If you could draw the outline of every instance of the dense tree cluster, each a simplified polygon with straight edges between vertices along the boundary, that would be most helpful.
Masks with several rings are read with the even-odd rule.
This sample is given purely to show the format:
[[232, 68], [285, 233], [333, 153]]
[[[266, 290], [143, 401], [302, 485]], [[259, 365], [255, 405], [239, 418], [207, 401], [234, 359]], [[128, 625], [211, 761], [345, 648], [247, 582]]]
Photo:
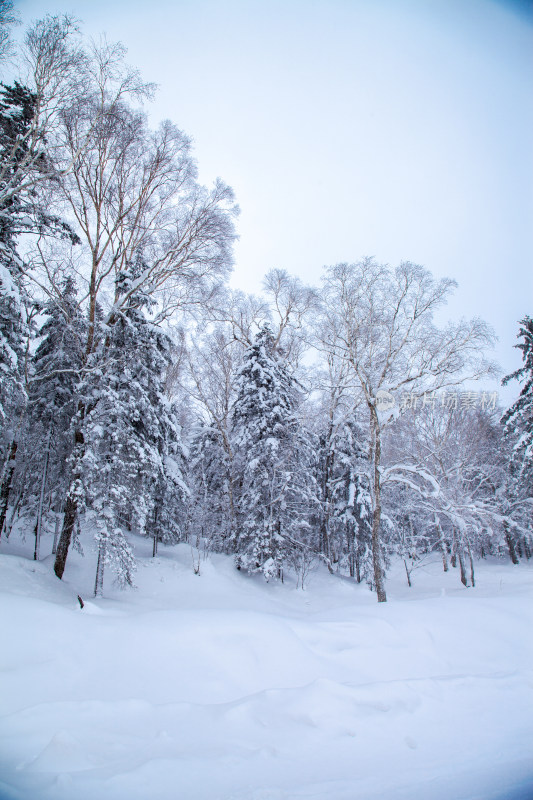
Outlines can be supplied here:
[[[134, 583], [136, 537], [151, 537], [155, 556], [159, 543], [189, 542], [197, 547], [233, 554], [237, 568], [274, 580], [294, 571], [303, 585], [313, 562], [369, 584], [384, 602], [386, 566], [401, 557], [409, 584], [413, 569], [432, 554], [455, 566], [464, 585], [475, 585], [475, 559], [488, 556], [530, 557], [532, 545], [533, 329], [529, 316], [519, 323], [524, 366], [509, 377], [524, 381], [519, 399], [502, 417], [490, 392], [472, 390], [472, 382], [495, 374], [484, 354], [494, 339], [489, 327], [479, 320], [438, 327], [433, 318], [456, 284], [434, 279], [426, 269], [405, 261], [395, 269], [371, 259], [326, 268], [321, 289], [308, 288], [280, 269], [267, 274], [261, 298], [228, 289], [236, 208], [231, 190], [219, 180], [210, 190], [198, 184], [189, 138], [169, 120], [153, 131], [140, 104], [154, 91], [125, 62], [121, 46], [87, 46], [70, 17], [46, 17], [26, 32], [20, 80], [0, 87], [0, 536], [9, 537], [14, 527], [35, 537], [34, 556], [40, 559], [43, 532], [50, 535], [56, 576], [63, 577], [70, 548], [90, 539], [96, 556], [95, 594], [102, 594], [106, 564], [121, 584]], [[4, 44], [10, 17], [0, 18]]]

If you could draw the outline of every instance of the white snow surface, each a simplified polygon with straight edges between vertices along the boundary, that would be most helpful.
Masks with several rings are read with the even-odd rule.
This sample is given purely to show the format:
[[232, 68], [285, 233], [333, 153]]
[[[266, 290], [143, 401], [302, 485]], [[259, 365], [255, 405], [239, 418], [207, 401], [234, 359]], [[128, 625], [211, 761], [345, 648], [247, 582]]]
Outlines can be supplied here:
[[[533, 565], [478, 564], [476, 589], [462, 587], [456, 569], [444, 574], [438, 562], [413, 572], [413, 589], [408, 589], [399, 566], [392, 570], [387, 584], [389, 603], [378, 605], [367, 587], [317, 569], [303, 592], [290, 577], [283, 585], [237, 572], [230, 557], [215, 555], [201, 561], [200, 575], [194, 574], [189, 546], [161, 547], [156, 559], [150, 557], [151, 541], [134, 540], [138, 560], [137, 590], [114, 591], [108, 574], [104, 599], [91, 599], [95, 560], [88, 545], [85, 559], [72, 551], [62, 582], [53, 575], [51, 555], [39, 564], [29, 560], [31, 541], [24, 545], [12, 539], [0, 545], [0, 602], [3, 630], [0, 660], [0, 800], [333, 800], [530, 800], [533, 796]], [[78, 593], [86, 600], [82, 611], [77, 599]]]

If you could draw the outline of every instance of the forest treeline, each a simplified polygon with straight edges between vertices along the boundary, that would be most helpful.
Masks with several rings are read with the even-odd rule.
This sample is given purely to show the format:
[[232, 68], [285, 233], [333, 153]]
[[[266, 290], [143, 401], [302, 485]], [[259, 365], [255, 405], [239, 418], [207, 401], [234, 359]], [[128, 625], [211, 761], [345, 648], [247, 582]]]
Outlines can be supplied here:
[[201, 548], [234, 555], [237, 568], [277, 579], [294, 570], [302, 586], [314, 562], [368, 583], [384, 602], [386, 566], [396, 557], [404, 560], [407, 581], [424, 558], [438, 552], [445, 570], [453, 563], [464, 585], [475, 585], [474, 559], [483, 557], [530, 558], [532, 545], [533, 322], [525, 316], [519, 331], [524, 366], [506, 379], [522, 381], [520, 398], [503, 414], [495, 394], [481, 388], [497, 371], [486, 355], [495, 340], [489, 325], [478, 319], [439, 326], [434, 317], [455, 287], [454, 280], [434, 278], [424, 267], [404, 261], [395, 269], [369, 258], [325, 268], [320, 287], [309, 287], [279, 268], [267, 274], [260, 297], [229, 289], [237, 207], [231, 189], [219, 180], [211, 187], [200, 186], [189, 138], [170, 120], [153, 129], [143, 107], [155, 90], [127, 65], [122, 45], [88, 43], [71, 17], [49, 16], [31, 25], [17, 49], [10, 39], [12, 4], [0, 1], [0, 45], [4, 75], [16, 75], [0, 87], [0, 457], [0, 536], [7, 538], [15, 528], [34, 538], [34, 558], [40, 559], [43, 532], [53, 544], [55, 574], [62, 578], [70, 551], [89, 530], [98, 554], [94, 593], [101, 594], [107, 567], [122, 585], [134, 583], [134, 537], [152, 537], [154, 556], [159, 543], [191, 542]]

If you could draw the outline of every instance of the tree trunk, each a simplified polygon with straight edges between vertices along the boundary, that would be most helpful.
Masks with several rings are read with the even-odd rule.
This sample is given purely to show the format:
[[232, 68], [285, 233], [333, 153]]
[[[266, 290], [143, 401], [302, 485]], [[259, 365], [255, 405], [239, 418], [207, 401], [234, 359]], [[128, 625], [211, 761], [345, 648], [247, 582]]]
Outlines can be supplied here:
[[446, 572], [449, 570], [446, 545], [442, 540], [440, 544], [443, 566], [443, 571]]
[[81, 430], [75, 431], [75, 445], [78, 451], [75, 458], [73, 479], [71, 482], [65, 504], [65, 509], [62, 532], [57, 547], [56, 557], [54, 565], [54, 571], [57, 577], [61, 579], [63, 575], [77, 517], [79, 497], [79, 493], [81, 485], [81, 461], [83, 454], [84, 438]]
[[357, 584], [361, 583], [362, 578], [361, 577], [360, 564], [360, 560], [357, 552], [356, 552], [354, 557], [355, 563], [355, 576]]
[[12, 508], [11, 513], [6, 521], [5, 526], [5, 538], [8, 539], [10, 535], [14, 521], [21, 504], [23, 498], [24, 492], [24, 486], [19, 492], [16, 498]]
[[64, 572], [69, 549], [76, 520], [78, 503], [73, 490], [67, 498], [62, 530], [57, 547], [55, 563], [54, 564], [54, 571], [57, 577], [61, 579]]
[[456, 532], [454, 528], [453, 534], [455, 547], [454, 548], [454, 554], [459, 561], [460, 573], [460, 579], [462, 584], [467, 588], [468, 584], [464, 562], [463, 551], [463, 546], [462, 542], [459, 542]]
[[459, 549], [457, 554], [460, 567], [460, 579], [462, 584], [466, 587], [468, 586], [464, 562], [463, 555], [460, 549]]
[[443, 565], [443, 571], [446, 572], [449, 570], [447, 554], [447, 548], [439, 518], [435, 515], [435, 523], [439, 538], [439, 545], [441, 550]]
[[525, 556], [528, 561], [531, 557], [531, 553], [530, 549], [529, 544], [526, 538], [524, 536], [524, 548]]
[[98, 552], [98, 556], [96, 573], [95, 582], [94, 595], [95, 597], [103, 595], [103, 580], [104, 576], [105, 554], [105, 545], [100, 544]]
[[154, 505], [153, 520], [153, 550], [152, 557], [156, 556], [158, 548], [158, 534], [157, 530], [158, 514], [158, 500], [156, 496], [156, 500]]
[[474, 563], [471, 551], [469, 546], [469, 557], [470, 563], [471, 583], [472, 587], [475, 587]]
[[474, 564], [474, 561], [471, 546], [468, 538], [465, 534], [465, 536], [469, 558], [470, 567], [471, 585], [474, 589], [475, 585]]
[[374, 505], [372, 531], [372, 549], [373, 561], [374, 583], [377, 595], [378, 602], [386, 602], [386, 594], [384, 586], [384, 572], [382, 562], [380, 535], [381, 499], [380, 462], [381, 456], [381, 443], [379, 423], [376, 407], [369, 404], [371, 416], [372, 434], [374, 446], [373, 450], [374, 470]]
[[410, 577], [410, 572], [408, 568], [406, 560], [404, 558], [404, 564], [406, 572], [407, 578], [408, 587], [411, 588], [412, 586], [411, 580]]
[[349, 574], [351, 578], [355, 578], [355, 530], [348, 524], [346, 529], [348, 542], [348, 552]]
[[233, 542], [232, 546], [233, 552], [235, 548], [233, 537], [236, 531], [237, 526], [235, 506], [234, 495], [234, 486], [235, 480], [233, 476], [233, 457], [230, 452], [230, 468], [227, 474], [228, 478], [228, 495], [229, 517], [229, 534], [228, 538], [230, 542]]
[[0, 490], [0, 537], [2, 533], [6, 519], [9, 502], [9, 497], [12, 486], [12, 480], [16, 464], [16, 457], [18, 446], [18, 442], [13, 440], [10, 447], [7, 461], [4, 470], [3, 478]]
[[56, 556], [59, 536], [59, 529], [61, 516], [60, 512], [56, 512], [56, 517], [54, 535], [52, 550], [52, 554]]
[[329, 532], [330, 498], [331, 489], [329, 480], [334, 456], [331, 452], [329, 446], [332, 436], [333, 427], [330, 421], [328, 432], [328, 437], [326, 443], [328, 449], [324, 465], [323, 482], [322, 490], [323, 494], [323, 512], [321, 516], [320, 533], [320, 550], [326, 558], [328, 565], [331, 563], [331, 550]]
[[503, 525], [505, 533], [505, 538], [508, 548], [511, 561], [515, 565], [519, 564], [519, 559], [518, 559], [513, 539], [509, 529], [508, 523], [504, 521]]

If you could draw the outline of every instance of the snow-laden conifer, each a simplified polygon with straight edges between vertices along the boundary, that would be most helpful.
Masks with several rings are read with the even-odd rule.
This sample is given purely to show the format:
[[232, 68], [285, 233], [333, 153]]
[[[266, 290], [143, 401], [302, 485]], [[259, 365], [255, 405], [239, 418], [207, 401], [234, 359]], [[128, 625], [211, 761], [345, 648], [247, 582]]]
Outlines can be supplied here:
[[[170, 340], [162, 330], [147, 319], [145, 311], [150, 307], [150, 299], [140, 290], [134, 288], [137, 272], [143, 267], [140, 262], [128, 267], [117, 279], [117, 300], [129, 295], [108, 325], [102, 325], [100, 340], [93, 359], [89, 361], [84, 388], [85, 406], [88, 410], [83, 424], [84, 436], [83, 476], [88, 506], [96, 527], [96, 540], [99, 554], [95, 593], [102, 593], [104, 563], [111, 563], [120, 584], [132, 584], [135, 560], [125, 531], [131, 531], [143, 535], [152, 533], [158, 540], [164, 539], [161, 526], [169, 506], [169, 495], [173, 498], [173, 512], [178, 514], [178, 500], [186, 491], [180, 464], [182, 456], [177, 423], [172, 407], [164, 392], [165, 374], [170, 358]], [[171, 535], [177, 530], [169, 525], [165, 531]]]
[[527, 316], [520, 323], [520, 330], [518, 336], [522, 341], [516, 347], [522, 351], [523, 365], [514, 372], [503, 379], [504, 385], [513, 379], [524, 381], [518, 398], [515, 402], [505, 413], [502, 418], [507, 435], [513, 437], [513, 465], [518, 478], [533, 484], [533, 319]]
[[18, 84], [13, 87], [2, 86], [0, 92], [0, 163], [3, 181], [0, 185], [0, 429], [4, 458], [13, 438], [26, 402], [26, 395], [24, 383], [24, 355], [27, 336], [26, 297], [23, 281], [24, 269], [16, 248], [17, 233], [24, 227], [21, 223], [25, 203], [19, 193], [10, 193], [8, 197], [2, 197], [2, 188], [21, 179], [16, 174], [18, 164], [24, 157], [25, 145], [20, 143], [29, 123], [36, 98], [27, 90]]
[[296, 414], [298, 386], [274, 348], [274, 340], [269, 326], [265, 325], [258, 333], [252, 345], [247, 351], [237, 379], [237, 397], [234, 405], [232, 438], [238, 482], [238, 506], [236, 540], [235, 544], [237, 565], [251, 572], [260, 571], [268, 578], [282, 575], [283, 565], [291, 549], [305, 545], [308, 535], [310, 514], [315, 510], [316, 496], [313, 463], [315, 453], [302, 431]]
[[233, 535], [232, 524], [234, 518], [232, 462], [222, 440], [221, 432], [215, 426], [203, 425], [196, 432], [191, 445], [190, 461], [191, 493], [190, 520], [192, 533], [204, 539], [210, 548], [220, 552], [231, 552], [235, 543]]
[[359, 582], [363, 579], [370, 578], [372, 569], [371, 529], [372, 517], [372, 503], [368, 455], [365, 439], [361, 428], [354, 419], [349, 419], [339, 428], [335, 443], [335, 452], [330, 474], [333, 518], [332, 526], [340, 540], [337, 544], [342, 561], [347, 562], [349, 574]]
[[62, 283], [58, 297], [46, 301], [41, 310], [47, 316], [38, 333], [41, 340], [31, 361], [31, 373], [28, 389], [28, 411], [24, 437], [26, 485], [24, 489], [24, 504], [26, 511], [30, 508], [37, 509], [35, 558], [38, 558], [44, 503], [58, 514], [61, 510], [61, 503], [65, 488], [67, 464], [72, 452], [71, 422], [77, 408], [78, 396], [77, 391], [83, 359], [83, 345], [86, 324], [77, 304], [75, 283], [69, 275]]
[[28, 373], [26, 360], [30, 333], [29, 319], [37, 306], [27, 293], [28, 271], [17, 251], [18, 237], [22, 234], [48, 234], [77, 241], [69, 226], [58, 217], [50, 213], [43, 198], [38, 195], [34, 187], [37, 177], [49, 167], [44, 132], [38, 135], [33, 127], [39, 104], [39, 96], [15, 81], [13, 86], [1, 85], [0, 90], [0, 454], [4, 464], [0, 486], [0, 532], [5, 521], [26, 409]]

